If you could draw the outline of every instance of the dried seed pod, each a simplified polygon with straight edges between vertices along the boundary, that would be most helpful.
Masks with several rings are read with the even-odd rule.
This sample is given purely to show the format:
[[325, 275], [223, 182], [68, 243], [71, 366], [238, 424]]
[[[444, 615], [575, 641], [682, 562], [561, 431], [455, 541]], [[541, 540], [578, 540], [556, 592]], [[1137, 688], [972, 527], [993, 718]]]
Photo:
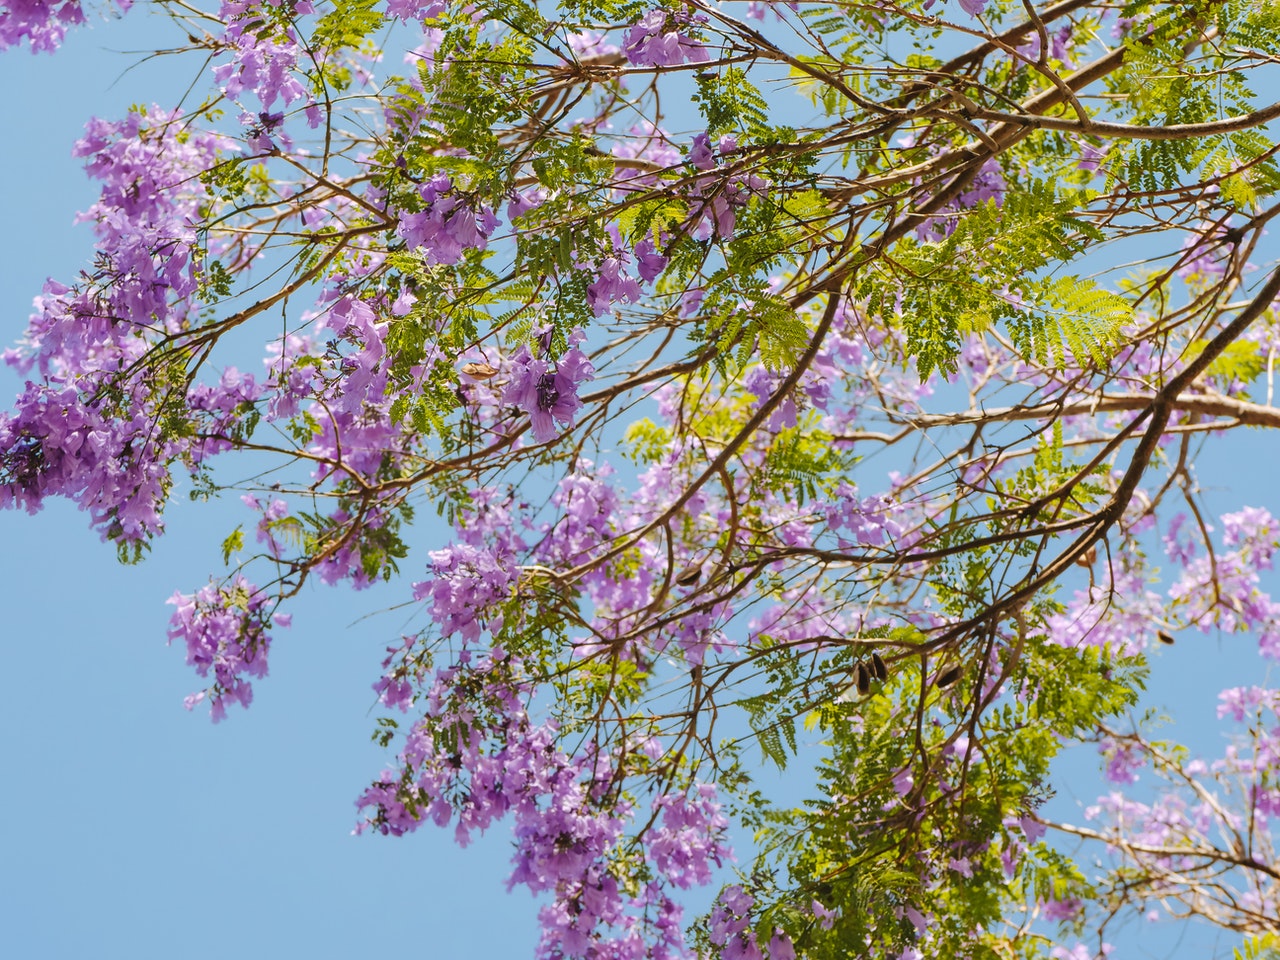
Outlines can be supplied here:
[[955, 664], [942, 671], [937, 677], [934, 684], [940, 689], [946, 689], [955, 684], [960, 678], [963, 671], [961, 665]]
[[1090, 546], [1085, 553], [1077, 557], [1074, 562], [1078, 565], [1085, 567], [1091, 567], [1097, 559], [1097, 550], [1095, 546]]
[[700, 579], [702, 575], [702, 568], [697, 565], [690, 565], [679, 572], [675, 577], [675, 583], [681, 586], [691, 586], [697, 583]]
[[870, 672], [865, 662], [859, 660], [855, 666], [856, 686], [860, 695], [867, 695], [870, 691], [871, 677]]
[[871, 668], [876, 680], [883, 682], [887, 680], [888, 673], [886, 664], [877, 652], [872, 652], [871, 657]]
[[1157, 637], [1160, 642], [1166, 645], [1173, 645], [1175, 641], [1173, 636], [1162, 630], [1157, 632]]
[[485, 380], [492, 378], [500, 372], [497, 368], [487, 363], [481, 362], [467, 362], [461, 369], [461, 373], [476, 379]]

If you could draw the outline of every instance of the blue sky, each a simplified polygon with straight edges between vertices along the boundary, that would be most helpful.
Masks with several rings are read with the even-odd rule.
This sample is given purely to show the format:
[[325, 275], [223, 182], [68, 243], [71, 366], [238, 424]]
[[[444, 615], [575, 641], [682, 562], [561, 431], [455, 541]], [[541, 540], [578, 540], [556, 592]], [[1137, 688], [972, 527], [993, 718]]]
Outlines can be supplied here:
[[[503, 892], [509, 847], [500, 833], [459, 851], [448, 833], [429, 828], [401, 841], [350, 837], [356, 795], [381, 768], [384, 752], [369, 741], [376, 667], [403, 616], [359, 617], [403, 600], [403, 587], [361, 594], [313, 587], [294, 608], [294, 627], [277, 635], [270, 679], [257, 684], [255, 706], [214, 727], [203, 710], [188, 715], [181, 699], [198, 686], [179, 648], [165, 648], [166, 599], [176, 588], [190, 592], [219, 567], [218, 543], [246, 514], [238, 503], [196, 506], [179, 499], [166, 514], [170, 531], [140, 567], [123, 568], [74, 507], [52, 502], [39, 517], [0, 511], [0, 600], [6, 615], [0, 633], [0, 758], [7, 776], [0, 797], [0, 954], [12, 957], [185, 958], [294, 956], [347, 957], [372, 950], [410, 951], [432, 957], [529, 957], [536, 934], [532, 899]], [[130, 103], [166, 99], [195, 64], [162, 59], [121, 74], [131, 59], [113, 51], [165, 45], [173, 34], [135, 14], [122, 23], [74, 32], [60, 55], [35, 57], [18, 50], [0, 56], [0, 127], [8, 136], [0, 161], [7, 221], [0, 268], [1, 346], [17, 337], [45, 276], [71, 278], [91, 254], [91, 232], [71, 220], [95, 195], [69, 150], [89, 115], [117, 118]], [[1178, 709], [1180, 736], [1214, 738], [1213, 697], [1222, 686], [1261, 681], [1252, 638], [1187, 637], [1156, 659], [1150, 703]], [[1216, 456], [1200, 469], [1219, 512], [1250, 503], [1272, 506], [1280, 453], [1273, 435], [1243, 432], [1215, 443]], [[417, 529], [421, 546], [435, 546], [446, 532], [424, 520]], [[1136, 955], [1199, 956], [1185, 946], [1140, 949]], [[6, 370], [0, 378], [5, 403], [18, 384]], [[1073, 789], [1059, 796], [1069, 820]], [[1085, 805], [1097, 794], [1090, 786], [1077, 799]]]

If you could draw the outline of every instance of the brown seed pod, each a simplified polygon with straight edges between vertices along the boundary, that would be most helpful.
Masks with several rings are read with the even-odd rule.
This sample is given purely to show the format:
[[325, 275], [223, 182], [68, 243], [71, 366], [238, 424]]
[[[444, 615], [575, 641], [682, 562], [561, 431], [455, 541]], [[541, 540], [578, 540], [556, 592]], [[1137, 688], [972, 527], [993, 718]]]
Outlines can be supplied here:
[[675, 583], [681, 586], [691, 586], [697, 583], [700, 579], [702, 575], [702, 568], [697, 565], [690, 565], [679, 572], [675, 577]]
[[467, 362], [461, 369], [461, 373], [476, 379], [482, 380], [486, 380], [495, 376], [500, 372], [497, 368], [487, 363], [481, 362]]
[[871, 657], [871, 668], [876, 680], [882, 682], [886, 681], [888, 676], [887, 667], [884, 661], [877, 652], [872, 652]]
[[940, 689], [946, 689], [955, 684], [960, 678], [963, 671], [961, 666], [957, 664], [949, 667], [942, 671], [937, 677], [934, 684]]
[[1162, 630], [1157, 632], [1157, 637], [1160, 642], [1166, 645], [1173, 645], [1175, 641], [1172, 635]]
[[1091, 567], [1097, 559], [1097, 550], [1095, 546], [1090, 546], [1085, 553], [1077, 557], [1074, 562], [1083, 567]]
[[867, 695], [870, 691], [871, 677], [870, 672], [865, 662], [859, 660], [855, 667], [856, 685], [860, 695]]

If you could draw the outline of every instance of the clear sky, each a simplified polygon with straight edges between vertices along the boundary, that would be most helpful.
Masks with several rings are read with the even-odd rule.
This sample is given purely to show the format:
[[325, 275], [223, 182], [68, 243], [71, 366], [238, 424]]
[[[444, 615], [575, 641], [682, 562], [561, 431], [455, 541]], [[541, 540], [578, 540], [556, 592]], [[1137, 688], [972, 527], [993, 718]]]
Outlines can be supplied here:
[[[369, 741], [376, 666], [404, 620], [395, 613], [355, 623], [365, 613], [402, 601], [405, 587], [362, 594], [316, 587], [294, 606], [294, 627], [276, 634], [270, 678], [256, 684], [255, 706], [214, 727], [203, 710], [184, 712], [181, 698], [199, 686], [180, 649], [164, 647], [169, 594], [195, 589], [220, 567], [218, 543], [246, 514], [238, 503], [196, 506], [179, 499], [166, 514], [170, 530], [142, 566], [123, 568], [74, 507], [54, 502], [38, 517], [0, 511], [0, 765], [0, 957], [38, 958], [278, 957], [342, 958], [368, 952], [481, 959], [530, 957], [536, 934], [532, 899], [504, 893], [508, 840], [500, 833], [459, 851], [449, 833], [429, 828], [402, 840], [350, 836], [356, 795], [381, 768], [384, 752]], [[45, 276], [70, 279], [91, 254], [91, 232], [71, 220], [95, 195], [69, 150], [89, 115], [117, 118], [131, 102], [167, 100], [194, 67], [160, 60], [120, 75], [132, 58], [111, 52], [165, 44], [170, 35], [136, 14], [118, 24], [74, 32], [60, 55], [35, 57], [18, 50], [0, 56], [0, 126], [7, 138], [0, 159], [7, 225], [0, 247], [0, 347], [16, 339]], [[1222, 686], [1262, 682], [1253, 638], [1188, 637], [1158, 655], [1149, 702], [1176, 710], [1179, 736], [1214, 744], [1213, 699]], [[1200, 470], [1220, 512], [1253, 502], [1279, 512], [1280, 452], [1272, 435], [1241, 433], [1216, 445], [1217, 455]], [[425, 549], [438, 545], [445, 532], [423, 520], [410, 576], [418, 577]], [[1066, 786], [1059, 799], [1061, 817], [1094, 799], [1098, 790]], [[1201, 956], [1174, 940], [1134, 955]], [[7, 369], [0, 376], [5, 405], [18, 385]]]

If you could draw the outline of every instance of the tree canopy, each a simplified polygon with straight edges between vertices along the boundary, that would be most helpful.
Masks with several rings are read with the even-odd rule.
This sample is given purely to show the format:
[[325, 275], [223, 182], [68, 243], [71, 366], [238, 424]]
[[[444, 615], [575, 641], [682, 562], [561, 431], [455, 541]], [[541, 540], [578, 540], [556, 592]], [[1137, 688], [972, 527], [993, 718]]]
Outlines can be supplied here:
[[[1210, 922], [1239, 935], [1240, 957], [1280, 956], [1280, 690], [1257, 684], [1220, 692], [1224, 751], [1203, 759], [1133, 718], [1152, 654], [1199, 633], [1249, 634], [1264, 661], [1280, 659], [1280, 606], [1266, 592], [1280, 525], [1263, 505], [1210, 514], [1195, 471], [1228, 431], [1251, 430], [1260, 456], [1278, 464], [1273, 378], [1280, 337], [1280, 274], [1264, 237], [1280, 206], [1274, 118], [1280, 6], [1270, 0], [1187, 3], [1001, 0], [750, 2], [353, 0], [157, 1], [193, 82], [115, 119], [91, 119], [74, 151], [102, 192], [89, 210], [97, 256], [78, 276], [48, 281], [9, 363], [27, 382], [0, 422], [0, 505], [36, 511], [51, 496], [75, 500], [125, 563], [143, 561], [172, 496], [243, 498], [247, 518], [209, 552], [223, 566], [206, 585], [176, 584], [170, 629], [200, 680], [186, 704], [218, 719], [247, 706], [308, 580], [352, 590], [400, 578], [413, 623], [370, 668], [387, 765], [360, 794], [358, 830], [399, 836], [429, 825], [451, 828], [458, 842], [503, 823], [513, 831], [512, 885], [544, 897], [537, 958], [1089, 958], [1109, 952], [1108, 930], [1129, 915]], [[139, 12], [20, 0], [0, 3], [0, 46], [50, 53], [87, 17]], [[1048, 817], [1053, 758], [1076, 744], [1097, 745], [1109, 784], [1081, 827]], [[425, 509], [448, 520], [453, 539], [433, 544], [413, 522]]]

